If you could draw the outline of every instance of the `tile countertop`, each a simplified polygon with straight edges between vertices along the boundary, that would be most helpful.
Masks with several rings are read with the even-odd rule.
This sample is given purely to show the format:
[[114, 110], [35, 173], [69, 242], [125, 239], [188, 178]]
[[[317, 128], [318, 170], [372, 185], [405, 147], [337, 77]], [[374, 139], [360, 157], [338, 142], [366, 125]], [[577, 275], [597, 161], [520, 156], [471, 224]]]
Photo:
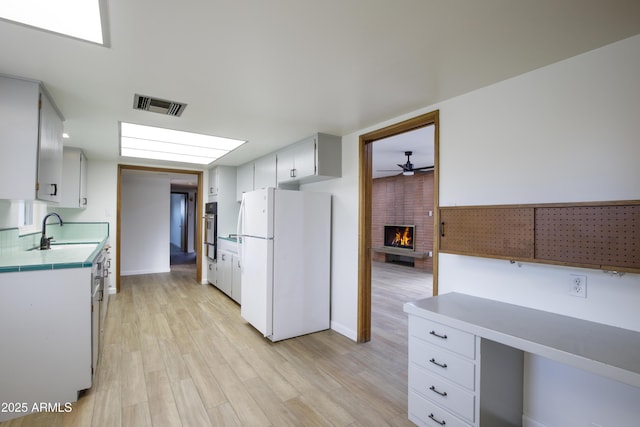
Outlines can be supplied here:
[[221, 250], [231, 252], [237, 254], [238, 248], [238, 240], [236, 236], [232, 236], [226, 237], [220, 236], [218, 238], [218, 249]]
[[91, 267], [93, 262], [105, 245], [108, 239], [108, 237], [100, 242], [75, 239], [72, 241], [61, 241], [52, 242], [53, 249], [57, 245], [65, 245], [64, 249], [55, 249], [42, 251], [38, 250], [13, 251], [6, 253], [0, 254], [0, 273], [70, 268], [80, 268]]

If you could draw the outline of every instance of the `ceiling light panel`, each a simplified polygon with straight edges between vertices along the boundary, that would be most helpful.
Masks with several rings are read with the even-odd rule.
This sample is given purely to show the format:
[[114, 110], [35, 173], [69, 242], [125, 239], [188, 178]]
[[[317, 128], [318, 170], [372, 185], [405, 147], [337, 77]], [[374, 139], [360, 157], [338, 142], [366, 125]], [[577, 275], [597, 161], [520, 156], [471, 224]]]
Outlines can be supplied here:
[[208, 164], [221, 157], [246, 142], [244, 141], [187, 132], [128, 123], [121, 123], [120, 147], [122, 156], [200, 164]]
[[103, 44], [103, 32], [100, 9], [100, 0], [1, 0], [0, 5], [0, 18], [62, 34], [96, 43]]

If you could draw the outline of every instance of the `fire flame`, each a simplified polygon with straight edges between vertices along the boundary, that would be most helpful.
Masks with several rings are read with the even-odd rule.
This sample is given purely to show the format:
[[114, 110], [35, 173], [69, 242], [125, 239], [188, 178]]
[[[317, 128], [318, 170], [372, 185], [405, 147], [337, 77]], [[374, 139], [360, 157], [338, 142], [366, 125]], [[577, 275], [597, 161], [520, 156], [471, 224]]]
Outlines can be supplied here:
[[391, 244], [394, 246], [410, 246], [411, 244], [410, 230], [407, 226], [402, 234], [399, 228], [398, 230], [397, 228], [394, 239]]

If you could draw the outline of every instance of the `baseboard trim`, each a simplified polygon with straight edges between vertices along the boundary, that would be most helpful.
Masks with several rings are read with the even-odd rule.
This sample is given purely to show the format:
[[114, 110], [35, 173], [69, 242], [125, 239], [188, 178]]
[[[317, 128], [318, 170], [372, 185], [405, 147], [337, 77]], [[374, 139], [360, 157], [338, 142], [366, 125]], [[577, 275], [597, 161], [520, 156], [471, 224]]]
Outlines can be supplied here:
[[523, 414], [522, 419], [522, 427], [549, 427]]
[[330, 325], [331, 329], [341, 334], [354, 341], [357, 341], [357, 333], [341, 324], [333, 321], [332, 320]]

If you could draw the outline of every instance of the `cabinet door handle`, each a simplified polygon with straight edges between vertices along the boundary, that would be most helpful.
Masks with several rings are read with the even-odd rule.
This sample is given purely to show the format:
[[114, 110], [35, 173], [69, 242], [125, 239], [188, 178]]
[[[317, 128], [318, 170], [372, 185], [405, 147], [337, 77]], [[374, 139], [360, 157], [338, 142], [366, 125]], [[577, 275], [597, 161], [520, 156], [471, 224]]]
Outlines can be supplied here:
[[442, 368], [447, 368], [447, 364], [445, 363], [441, 363], [437, 361], [433, 358], [432, 358], [428, 361], [431, 363]]
[[440, 425], [444, 426], [445, 424], [446, 426], [446, 421], [442, 420], [438, 420], [434, 415], [433, 413], [430, 413], [428, 417]]
[[429, 334], [442, 339], [446, 339], [448, 338], [446, 334], [439, 334], [433, 330], [429, 332]]
[[442, 392], [438, 390], [437, 390], [435, 386], [432, 386], [428, 389], [439, 395], [443, 397], [445, 397], [447, 396], [447, 392]]
[[82, 205], [85, 205], [86, 207], [87, 203], [87, 198], [85, 197], [86, 198], [82, 198]]
[[50, 196], [55, 196], [57, 195], [57, 191], [58, 189], [57, 184], [53, 183], [55, 184], [50, 184], [53, 188], [53, 193], [50, 193]]
[[445, 223], [443, 220], [440, 224], [440, 236], [442, 237], [446, 236], [445, 235], [444, 231]]
[[296, 169], [294, 168], [290, 170], [290, 177], [292, 178], [296, 177]]

